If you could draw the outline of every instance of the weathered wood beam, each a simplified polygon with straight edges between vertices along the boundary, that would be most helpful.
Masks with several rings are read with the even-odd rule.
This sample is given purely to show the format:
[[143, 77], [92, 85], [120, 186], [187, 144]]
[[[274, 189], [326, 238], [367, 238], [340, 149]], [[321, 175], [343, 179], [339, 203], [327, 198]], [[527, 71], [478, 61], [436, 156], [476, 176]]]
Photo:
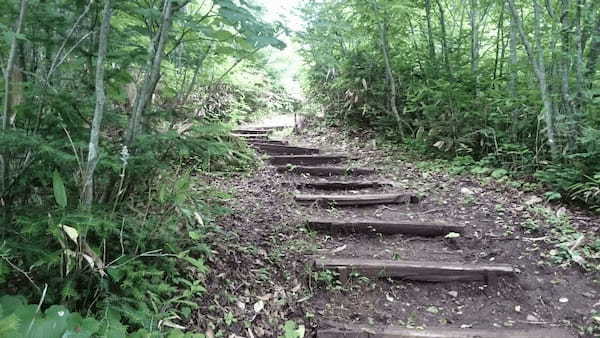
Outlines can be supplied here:
[[322, 167], [300, 166], [294, 166], [290, 167], [286, 166], [278, 166], [277, 169], [278, 172], [286, 173], [303, 174], [309, 174], [313, 176], [332, 176], [355, 175], [370, 175], [375, 173], [377, 171], [375, 169], [367, 168], [358, 168], [336, 167]]
[[388, 204], [419, 203], [419, 198], [413, 194], [397, 193], [393, 194], [375, 194], [353, 195], [317, 195], [299, 194], [295, 195], [296, 202], [303, 204], [308, 204], [317, 203], [325, 205], [348, 206], [367, 205]]
[[296, 183], [296, 188], [303, 188], [323, 190], [355, 190], [373, 188], [388, 187], [393, 185], [392, 183], [372, 181], [325, 181], [321, 182], [300, 182]]
[[308, 148], [283, 145], [270, 144], [266, 143], [252, 143], [251, 146], [262, 152], [274, 155], [304, 155], [317, 154], [321, 151], [318, 149]]
[[279, 156], [273, 156], [269, 158], [269, 162], [274, 165], [285, 165], [289, 164], [296, 165], [310, 165], [329, 164], [333, 164], [342, 162], [348, 159], [348, 157], [344, 155], [281, 155]]
[[514, 275], [516, 272], [512, 266], [500, 264], [470, 264], [439, 262], [415, 261], [388, 260], [346, 258], [333, 258], [331, 259], [316, 259], [314, 262], [314, 267], [319, 270], [336, 270], [344, 273], [351, 272], [357, 272], [363, 275], [368, 276], [382, 278], [396, 278], [406, 280], [428, 282], [485, 281], [492, 280], [501, 275]]
[[436, 223], [428, 223], [412, 221], [379, 221], [357, 220], [338, 220], [312, 219], [308, 221], [308, 228], [315, 230], [340, 233], [370, 233], [393, 234], [402, 234], [420, 236], [442, 236], [452, 232], [459, 233], [464, 232], [464, 225]]
[[574, 338], [578, 336], [568, 330], [557, 328], [508, 329], [469, 329], [447, 328], [419, 329], [411, 329], [398, 327], [376, 328], [368, 326], [348, 325], [342, 325], [334, 328], [317, 329], [317, 338]]

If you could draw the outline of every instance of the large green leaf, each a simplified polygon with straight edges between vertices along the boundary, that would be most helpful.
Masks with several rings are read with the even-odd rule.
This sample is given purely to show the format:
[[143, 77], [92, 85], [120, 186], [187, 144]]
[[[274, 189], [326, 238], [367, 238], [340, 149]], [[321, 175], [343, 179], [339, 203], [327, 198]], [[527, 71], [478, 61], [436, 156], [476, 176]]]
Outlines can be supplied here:
[[64, 182], [61, 176], [58, 171], [54, 171], [53, 176], [53, 187], [54, 197], [58, 205], [62, 208], [66, 208], [67, 206], [67, 196], [65, 187]]

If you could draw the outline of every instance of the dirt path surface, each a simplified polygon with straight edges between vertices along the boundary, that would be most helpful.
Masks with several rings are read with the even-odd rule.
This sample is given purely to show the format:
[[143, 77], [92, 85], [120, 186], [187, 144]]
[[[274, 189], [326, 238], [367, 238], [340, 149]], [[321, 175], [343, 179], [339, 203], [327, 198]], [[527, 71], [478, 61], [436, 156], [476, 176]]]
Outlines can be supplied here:
[[[576, 265], [560, 266], [550, 263], [548, 252], [555, 246], [544, 239], [550, 228], [548, 217], [540, 214], [541, 202], [507, 184], [419, 169], [415, 164], [399, 160], [393, 154], [377, 149], [363, 137], [348, 138], [331, 129], [311, 128], [299, 135], [285, 137], [291, 145], [321, 149], [321, 153], [344, 153], [351, 159], [337, 164], [320, 164], [319, 167], [376, 168], [376, 174], [317, 177], [297, 173], [297, 165], [277, 168], [267, 163], [252, 174], [231, 177], [226, 180], [207, 177], [207, 182], [232, 193], [229, 205], [233, 212], [219, 221], [223, 231], [216, 235], [211, 265], [216, 272], [207, 282], [209, 295], [197, 317], [198, 328], [209, 336], [256, 337], [301, 336], [314, 337], [594, 337], [599, 333], [591, 331], [600, 310], [599, 276]], [[356, 206], [322, 204], [322, 196], [340, 195], [347, 200], [354, 200], [359, 196], [391, 193], [414, 196], [398, 202]], [[554, 205], [543, 208], [573, 220], [574, 225], [590, 232], [598, 231], [598, 218]], [[375, 187], [323, 190], [305, 184], [354, 181], [386, 183]], [[441, 225], [463, 230], [422, 237], [405, 232], [406, 224], [414, 227]], [[308, 220], [336, 221], [338, 226], [310, 230]], [[393, 224], [396, 233], [378, 233], [370, 223]], [[295, 200], [300, 194], [321, 196], [314, 203], [300, 204]], [[315, 260], [347, 264], [322, 270]], [[368, 227], [371, 231], [356, 231], [356, 222]], [[355, 224], [341, 232], [339, 226]], [[369, 270], [359, 264], [369, 261]], [[252, 144], [261, 143], [252, 136]]]

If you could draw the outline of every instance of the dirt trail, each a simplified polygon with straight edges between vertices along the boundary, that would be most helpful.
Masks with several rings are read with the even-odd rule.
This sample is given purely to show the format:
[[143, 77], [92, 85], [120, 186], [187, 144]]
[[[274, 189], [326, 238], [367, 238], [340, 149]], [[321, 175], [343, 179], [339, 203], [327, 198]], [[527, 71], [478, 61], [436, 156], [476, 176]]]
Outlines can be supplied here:
[[[363, 139], [346, 139], [332, 130], [320, 130], [286, 138], [291, 145], [321, 150], [320, 154], [345, 153], [351, 160], [335, 159], [332, 164], [320, 163], [315, 167], [375, 168], [377, 173], [358, 176], [347, 174], [318, 177], [298, 173], [296, 163], [277, 168], [268, 164], [249, 177], [235, 177], [225, 182], [213, 182], [235, 190], [236, 200], [231, 202], [234, 213], [220, 221], [232, 238], [216, 252], [235, 254], [237, 257], [221, 257], [212, 262], [224, 271], [231, 270], [227, 275], [213, 277], [214, 289], [226, 279], [241, 284], [229, 287], [227, 294], [236, 299], [236, 318], [243, 318], [250, 328], [232, 324], [227, 330], [246, 336], [276, 337], [288, 318], [304, 325], [307, 337], [335, 338], [342, 337], [594, 337], [594, 332], [582, 333], [583, 328], [593, 325], [592, 312], [600, 310], [597, 274], [584, 272], [576, 266], [565, 268], [549, 264], [543, 255], [548, 246], [536, 233], [526, 234], [522, 226], [535, 217], [523, 202], [529, 195], [499, 183], [483, 184], [472, 178], [424, 171], [376, 149]], [[320, 203], [322, 198], [308, 205], [297, 203], [298, 195], [338, 195], [345, 200], [355, 201], [359, 196], [398, 193], [415, 197], [367, 205], [347, 206]], [[452, 232], [419, 237], [406, 230], [407, 224], [413, 228], [435, 225], [461, 230], [461, 234]], [[285, 142], [271, 141], [270, 147], [262, 149], [254, 132], [249, 143], [274, 156], [285, 153]], [[391, 224], [395, 231], [383, 234], [370, 227], [371, 231], [356, 231], [356, 223], [369, 227], [369, 222]], [[338, 222], [337, 226], [310, 230], [308, 220], [326, 220]], [[582, 213], [567, 211], [572, 219], [597, 225], [597, 219]], [[350, 182], [384, 182], [380, 185], [345, 189]], [[309, 161], [315, 160], [295, 153], [277, 161]], [[343, 189], [323, 190], [316, 183], [338, 182]], [[341, 264], [329, 269], [321, 269], [314, 259]], [[367, 269], [356, 262], [372, 264]], [[340, 232], [340, 226], [353, 225]]]

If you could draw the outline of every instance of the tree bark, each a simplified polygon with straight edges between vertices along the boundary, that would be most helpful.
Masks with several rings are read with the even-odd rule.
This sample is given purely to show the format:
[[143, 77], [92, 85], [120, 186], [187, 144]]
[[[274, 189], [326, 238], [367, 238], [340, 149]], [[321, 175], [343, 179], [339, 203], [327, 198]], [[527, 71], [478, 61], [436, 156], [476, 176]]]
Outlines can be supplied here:
[[442, 44], [442, 51], [444, 58], [444, 62], [447, 73], [449, 77], [452, 77], [452, 71], [449, 59], [449, 52], [447, 39], [447, 35], [445, 17], [445, 13], [442, 5], [440, 0], [436, 0], [440, 16], [439, 20], [440, 22], [441, 31], [442, 37], [441, 36]]
[[[8, 128], [8, 122], [12, 112], [12, 100], [11, 96], [12, 92], [12, 87], [13, 73], [17, 60], [18, 37], [21, 33], [23, 23], [27, 8], [27, 0], [21, 0], [20, 4], [19, 15], [15, 27], [14, 35], [13, 35], [6, 67], [4, 73], [4, 80], [5, 84], [4, 93], [4, 103], [0, 126], [0, 131], [3, 132]], [[7, 192], [9, 171], [8, 160], [8, 154], [2, 152], [0, 155], [0, 200]]]
[[404, 139], [404, 135], [402, 127], [402, 123], [397, 107], [397, 93], [396, 82], [393, 73], [389, 52], [389, 43], [387, 35], [388, 29], [387, 22], [384, 15], [383, 21], [379, 23], [380, 33], [380, 42], [385, 63], [386, 72], [390, 85], [390, 103], [393, 114], [396, 121], [398, 130], [400, 134], [401, 139]]
[[94, 174], [99, 158], [99, 139], [105, 104], [106, 100], [104, 84], [104, 65], [108, 47], [108, 37], [110, 30], [110, 23], [112, 15], [112, 0], [105, 0], [103, 12], [103, 17], [100, 30], [98, 46], [98, 54], [96, 64], [95, 86], [96, 98], [95, 109], [90, 133], [90, 137], [86, 167], [84, 172], [83, 187], [81, 202], [84, 207], [89, 208], [93, 204], [94, 184]]
[[541, 33], [540, 20], [541, 12], [539, 4], [536, 0], [534, 2], [534, 21], [536, 50], [535, 51], [525, 32], [519, 14], [515, 5], [514, 0], [506, 0], [510, 8], [514, 23], [516, 25], [523, 44], [527, 52], [528, 57], [534, 69], [534, 72], [537, 78], [544, 107], [543, 113], [544, 121], [546, 125], [546, 133], [552, 158], [556, 160], [559, 156], [559, 151], [556, 139], [556, 134], [554, 124], [554, 108], [552, 99], [546, 78], [546, 73], [544, 57], [544, 51], [541, 45]]
[[431, 0], [425, 0], [426, 16], [427, 25], [428, 47], [429, 48], [430, 64], [431, 64], [435, 65], [435, 61], [436, 57], [434, 40], [432, 28], [432, 22], [431, 17], [432, 19], [431, 4]]
[[163, 12], [161, 16], [161, 23], [160, 28], [155, 37], [151, 42], [149, 46], [149, 54], [148, 65], [144, 77], [141, 88], [138, 93], [132, 114], [130, 118], [128, 128], [125, 137], [125, 145], [131, 146], [137, 135], [141, 123], [141, 119], [143, 112], [146, 108], [152, 97], [157, 83], [160, 76], [161, 65], [168, 36], [171, 29], [173, 17], [173, 0], [166, 0], [164, 5]]
[[479, 19], [478, 0], [470, 0], [470, 11], [471, 45], [471, 71], [472, 75], [475, 79], [475, 91], [477, 95], [478, 89], [478, 81], [479, 59]]

